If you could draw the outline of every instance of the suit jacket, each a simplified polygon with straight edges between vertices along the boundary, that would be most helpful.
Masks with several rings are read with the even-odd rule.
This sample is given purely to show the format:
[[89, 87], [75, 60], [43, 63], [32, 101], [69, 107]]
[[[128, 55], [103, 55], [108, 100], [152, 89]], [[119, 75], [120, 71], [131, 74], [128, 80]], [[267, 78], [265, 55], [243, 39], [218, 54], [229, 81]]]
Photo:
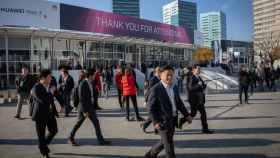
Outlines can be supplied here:
[[[73, 80], [72, 76], [68, 75], [68, 76], [63, 86], [61, 88], [60, 86], [60, 91], [61, 91], [65, 94], [66, 94], [70, 95], [74, 87], [74, 78]], [[60, 76], [59, 80], [59, 84], [62, 84], [63, 82], [63, 80], [61, 76]]]
[[148, 89], [145, 95], [145, 101], [149, 100], [148, 99], [148, 97], [150, 93], [150, 89], [161, 80], [157, 77], [155, 76], [154, 75], [151, 79], [150, 81], [149, 79]]
[[[159, 82], [151, 88], [149, 97], [148, 98], [147, 106], [150, 107], [149, 112], [154, 124], [159, 123], [162, 125], [171, 127], [170, 126], [170, 125], [175, 126], [177, 126], [178, 120], [176, 116], [176, 122], [172, 122], [174, 121], [173, 111], [172, 108], [172, 104], [166, 91], [162, 83], [160, 82]], [[177, 111], [180, 111], [186, 118], [189, 114], [188, 111], [184, 105], [184, 104], [179, 95], [179, 91], [174, 86], [174, 100]]]
[[[190, 106], [191, 105], [204, 105], [205, 103], [205, 95], [204, 91], [206, 87], [206, 85], [202, 79], [200, 78], [202, 77], [197, 77], [194, 75], [193, 74], [190, 78], [189, 82], [188, 83], [189, 99]], [[203, 84], [199, 84], [200, 81]]]
[[55, 106], [54, 101], [53, 95], [49, 92], [48, 93], [46, 89], [41, 83], [37, 83], [32, 89], [31, 95], [32, 97], [32, 114], [31, 114], [33, 122], [34, 121], [47, 121], [49, 117], [50, 114], [53, 114], [54, 116], [58, 116], [58, 114]]
[[91, 84], [91, 82], [87, 83], [89, 82], [87, 80], [83, 80], [79, 85], [79, 91], [78, 89], [79, 97], [79, 103], [78, 108], [79, 112], [91, 112], [95, 110], [93, 100], [92, 102], [92, 98], [94, 94], [91, 93], [94, 93], [94, 88], [92, 85], [93, 91], [91, 91], [89, 84]]
[[35, 85], [36, 81], [32, 75], [29, 74], [25, 76], [26, 77], [20, 76], [16, 81], [17, 92], [20, 94], [27, 95], [29, 95], [31, 90], [34, 85]]

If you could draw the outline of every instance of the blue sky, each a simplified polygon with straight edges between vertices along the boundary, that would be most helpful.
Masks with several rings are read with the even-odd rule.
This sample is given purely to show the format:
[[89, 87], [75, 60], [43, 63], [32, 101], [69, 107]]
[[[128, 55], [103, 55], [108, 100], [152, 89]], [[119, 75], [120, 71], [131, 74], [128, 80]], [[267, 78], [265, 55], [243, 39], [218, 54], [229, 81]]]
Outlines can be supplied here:
[[[185, 0], [187, 1], [196, 2], [198, 7], [198, 14], [211, 11], [217, 11], [221, 10], [225, 12], [227, 17], [227, 39], [232, 40], [238, 40], [251, 41], [253, 33], [253, 19], [252, 4], [252, 0]], [[155, 21], [162, 22], [162, 14], [161, 10], [163, 5], [174, 0], [140, 0], [140, 10], [141, 18]], [[102, 10], [111, 12], [112, 8], [111, 0], [48, 0], [51, 1], [60, 2], [89, 8], [93, 8], [98, 10]]]

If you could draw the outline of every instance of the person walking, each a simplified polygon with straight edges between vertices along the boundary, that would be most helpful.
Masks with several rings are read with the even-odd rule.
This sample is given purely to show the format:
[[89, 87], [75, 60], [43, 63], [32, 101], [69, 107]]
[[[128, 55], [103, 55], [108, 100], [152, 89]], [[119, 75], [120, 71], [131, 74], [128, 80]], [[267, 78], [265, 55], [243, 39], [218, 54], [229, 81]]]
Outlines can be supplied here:
[[247, 71], [245, 66], [241, 66], [239, 74], [239, 96], [240, 104], [244, 103], [243, 102], [242, 95], [244, 91], [245, 99], [245, 103], [248, 104], [249, 104], [248, 101], [248, 90], [250, 81], [249, 77], [249, 73]]
[[[188, 94], [189, 98], [188, 98], [191, 109], [191, 116], [193, 119], [196, 115], [198, 110], [200, 112], [200, 116], [202, 127], [202, 133], [207, 134], [211, 134], [214, 132], [210, 130], [209, 131], [207, 120], [207, 115], [205, 107], [205, 93], [206, 85], [200, 76], [199, 77], [200, 72], [200, 68], [198, 65], [194, 65], [192, 68], [192, 74], [189, 78], [188, 85]], [[183, 120], [180, 120], [179, 127], [180, 128], [182, 128]]]
[[136, 85], [135, 78], [132, 72], [131, 68], [127, 68], [126, 67], [124, 76], [122, 78], [122, 86], [123, 94], [126, 105], [126, 117], [127, 121], [130, 121], [130, 114], [129, 99], [131, 99], [134, 109], [136, 116], [136, 120], [139, 121], [144, 121], [144, 120], [139, 114], [137, 103], [137, 96], [136, 98], [137, 90]]
[[[38, 146], [41, 153], [45, 158], [50, 158], [49, 154], [50, 150], [48, 146], [51, 142], [58, 131], [57, 126], [57, 122], [55, 117], [58, 117], [58, 112], [57, 114], [56, 108], [54, 104], [54, 100], [53, 95], [54, 91], [50, 88], [50, 83], [52, 79], [51, 72], [50, 70], [43, 70], [40, 72], [39, 79], [40, 80], [32, 89], [31, 94], [33, 102], [32, 101], [33, 106], [32, 115], [32, 120], [35, 121], [36, 130], [39, 142]], [[46, 128], [48, 129], [49, 133], [46, 137]]]
[[[150, 89], [156, 84], [159, 82], [160, 82], [160, 77], [161, 69], [158, 65], [154, 70], [154, 74], [155, 74], [151, 80], [150, 78], [150, 82], [149, 80], [147, 91], [145, 95], [145, 100], [144, 104], [147, 105], [148, 97], [150, 93]], [[151, 117], [148, 117], [145, 122], [140, 125], [143, 131], [146, 133], [146, 129], [149, 127], [152, 122], [152, 121]], [[149, 107], [146, 108], [149, 109]], [[156, 130], [155, 132], [157, 132]]]
[[101, 79], [100, 69], [99, 68], [95, 70], [93, 71], [95, 71], [93, 81], [92, 79], [92, 83], [94, 90], [93, 88], [94, 92], [94, 106], [96, 109], [97, 110], [102, 110], [102, 109], [99, 105], [98, 99], [99, 99], [100, 94], [102, 90], [102, 86]]
[[87, 70], [86, 74], [86, 78], [80, 82], [78, 92], [79, 96], [78, 115], [78, 120], [71, 131], [70, 136], [68, 140], [68, 143], [74, 146], [78, 145], [75, 140], [75, 135], [78, 130], [85, 120], [87, 118], [89, 118], [95, 128], [95, 131], [99, 145], [107, 145], [111, 144], [110, 141], [105, 140], [102, 134], [99, 121], [97, 117], [96, 110], [94, 106], [94, 92], [93, 88], [92, 81], [94, 78], [94, 70], [89, 69], [91, 70]]
[[71, 100], [72, 90], [74, 89], [74, 85], [75, 86], [73, 77], [69, 74], [68, 70], [64, 67], [63, 66], [60, 70], [60, 73], [61, 75], [59, 79], [59, 91], [63, 99], [64, 105], [65, 118], [66, 117], [68, 117], [70, 112], [74, 109], [73, 108], [71, 105]]
[[149, 113], [154, 124], [154, 128], [158, 130], [161, 140], [157, 143], [145, 154], [145, 158], [156, 158], [159, 153], [165, 148], [166, 154], [166, 158], [176, 158], [174, 148], [174, 143], [173, 139], [175, 128], [178, 124], [178, 111], [180, 111], [184, 116], [186, 120], [190, 123], [192, 122], [192, 118], [185, 107], [180, 97], [178, 88], [173, 87], [173, 81], [174, 69], [170, 66], [166, 66], [162, 68], [161, 77], [161, 81], [156, 84], [152, 88], [148, 97], [147, 107], [151, 107], [149, 109]]
[[[22, 105], [25, 99], [30, 105], [29, 101], [30, 93], [30, 92], [32, 88], [36, 82], [36, 81], [32, 75], [30, 74], [29, 73], [28, 68], [25, 66], [23, 66], [21, 70], [21, 75], [16, 81], [17, 96], [17, 105], [15, 118], [20, 119], [20, 117], [22, 109]], [[31, 115], [31, 106], [29, 106], [29, 115]]]
[[121, 109], [125, 108], [123, 106], [122, 90], [122, 78], [124, 71], [123, 73], [121, 67], [119, 67], [118, 69], [117, 67], [115, 78], [115, 82], [117, 89], [118, 97], [118, 101]]

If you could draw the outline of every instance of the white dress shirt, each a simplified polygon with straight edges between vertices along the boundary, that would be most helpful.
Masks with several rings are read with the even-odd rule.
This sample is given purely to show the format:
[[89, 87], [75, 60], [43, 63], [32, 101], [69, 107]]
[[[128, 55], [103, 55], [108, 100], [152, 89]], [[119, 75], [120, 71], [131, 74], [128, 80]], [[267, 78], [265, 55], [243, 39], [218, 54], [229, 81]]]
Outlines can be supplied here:
[[161, 82], [163, 85], [169, 97], [170, 102], [171, 100], [172, 108], [172, 112], [173, 116], [177, 116], [177, 109], [175, 103], [175, 98], [173, 86], [170, 86], [165, 83], [162, 81]]

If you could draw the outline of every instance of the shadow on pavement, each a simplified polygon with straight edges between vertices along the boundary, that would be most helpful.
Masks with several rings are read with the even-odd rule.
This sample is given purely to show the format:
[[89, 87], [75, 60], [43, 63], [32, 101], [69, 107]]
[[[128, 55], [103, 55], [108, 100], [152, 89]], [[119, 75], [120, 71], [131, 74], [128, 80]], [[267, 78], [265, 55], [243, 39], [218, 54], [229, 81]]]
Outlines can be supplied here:
[[[277, 128], [244, 128], [226, 129], [214, 129], [216, 135], [217, 134], [279, 134], [280, 132], [280, 127], [275, 127]], [[199, 129], [185, 129], [187, 130], [176, 131], [176, 135], [193, 134], [201, 134], [201, 130]]]
[[[205, 153], [207, 154], [176, 154], [176, 157], [179, 158], [273, 158], [271, 157], [267, 157], [266, 155], [258, 154], [221, 154], [209, 154]], [[111, 155], [93, 154], [86, 154], [68, 153], [54, 153], [54, 155], [63, 156], [67, 156], [84, 157], [90, 157], [107, 158], [143, 158], [143, 156], [137, 156], [119, 155]], [[163, 158], [165, 157], [163, 154], [162, 156], [158, 156], [158, 158]]]
[[[276, 143], [280, 143], [278, 142], [266, 139], [259, 139], [255, 138], [257, 139], [218, 139], [196, 140], [181, 140], [175, 141], [176, 147], [181, 148], [220, 148], [241, 147], [246, 147], [267, 146]], [[154, 145], [155, 143], [159, 141], [159, 139], [137, 139], [115, 138], [110, 138], [112, 139], [108, 139], [113, 142], [112, 143], [113, 146], [126, 147], [145, 147]], [[0, 145], [37, 145], [38, 142], [37, 139], [0, 139]], [[80, 138], [82, 139], [77, 139], [78, 144], [82, 145], [80, 146], [87, 145], [96, 145], [97, 143], [96, 139]], [[58, 139], [54, 139], [54, 141], [50, 144], [67, 144], [67, 139], [59, 138]]]

